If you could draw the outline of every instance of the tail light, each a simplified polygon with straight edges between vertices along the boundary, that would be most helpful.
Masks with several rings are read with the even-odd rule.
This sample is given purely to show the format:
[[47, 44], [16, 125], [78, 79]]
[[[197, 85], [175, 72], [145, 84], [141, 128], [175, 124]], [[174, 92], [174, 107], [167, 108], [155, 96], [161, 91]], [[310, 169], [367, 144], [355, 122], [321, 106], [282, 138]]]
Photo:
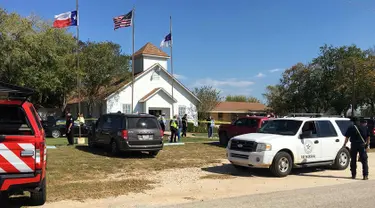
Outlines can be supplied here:
[[160, 130], [160, 134], [162, 138], [164, 135], [164, 131], [162, 130]]
[[126, 130], [124, 130], [120, 133], [122, 134], [122, 138], [125, 140], [128, 140], [128, 131]]
[[44, 142], [37, 142], [35, 148], [36, 149], [35, 156], [35, 163], [36, 169], [42, 169], [44, 163], [46, 159], [46, 147]]
[[375, 128], [373, 128], [373, 133], [375, 136]]

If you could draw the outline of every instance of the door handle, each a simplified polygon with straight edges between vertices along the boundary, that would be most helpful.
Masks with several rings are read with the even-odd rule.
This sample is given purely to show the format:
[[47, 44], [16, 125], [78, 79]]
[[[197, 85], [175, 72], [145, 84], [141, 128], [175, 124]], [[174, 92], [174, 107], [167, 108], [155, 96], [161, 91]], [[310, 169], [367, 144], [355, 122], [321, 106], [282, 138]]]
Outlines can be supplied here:
[[334, 141], [338, 142], [341, 140], [337, 139]]
[[319, 142], [320, 141], [316, 140], [315, 139], [314, 144], [318, 144]]
[[32, 150], [25, 150], [21, 152], [21, 157], [30, 157], [34, 156], [34, 151]]

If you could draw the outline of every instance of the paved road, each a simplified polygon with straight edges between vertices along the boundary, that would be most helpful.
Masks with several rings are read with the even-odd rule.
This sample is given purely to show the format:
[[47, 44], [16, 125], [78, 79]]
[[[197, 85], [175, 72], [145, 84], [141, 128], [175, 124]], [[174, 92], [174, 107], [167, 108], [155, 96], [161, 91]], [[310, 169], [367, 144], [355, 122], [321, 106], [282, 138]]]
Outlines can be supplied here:
[[353, 183], [339, 185], [296, 190], [253, 195], [231, 198], [221, 199], [210, 201], [192, 203], [180, 205], [182, 204], [170, 206], [165, 206], [162, 208], [225, 208], [229, 207], [242, 208], [264, 207], [293, 208], [299, 207], [310, 208], [354, 208], [366, 208], [373, 207], [375, 203], [375, 181], [360, 181]]

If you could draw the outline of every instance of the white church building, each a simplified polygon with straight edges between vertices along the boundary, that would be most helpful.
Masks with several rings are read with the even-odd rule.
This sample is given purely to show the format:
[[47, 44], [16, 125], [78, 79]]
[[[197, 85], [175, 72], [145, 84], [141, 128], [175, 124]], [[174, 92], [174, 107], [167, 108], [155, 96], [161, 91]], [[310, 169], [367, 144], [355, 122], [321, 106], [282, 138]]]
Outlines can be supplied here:
[[[114, 113], [119, 111], [123, 113], [132, 113], [132, 111], [138, 113], [147, 113], [157, 115], [164, 113], [166, 118], [170, 118], [174, 115], [181, 115], [188, 114], [188, 119], [192, 122], [197, 122], [197, 105], [200, 101], [196, 96], [167, 70], [167, 62], [170, 56], [151, 43], [146, 44], [134, 54], [134, 70], [135, 74], [134, 83], [134, 92], [133, 109], [131, 109], [132, 100], [132, 85], [131, 81], [118, 80], [114, 82], [109, 87], [101, 89], [101, 98], [93, 107], [92, 116], [97, 118], [104, 113]], [[71, 99], [68, 103], [68, 109], [75, 115], [78, 111], [78, 99]], [[81, 105], [81, 111], [87, 118], [89, 111], [86, 98], [82, 98]], [[172, 81], [173, 83], [173, 97], [172, 94]]]

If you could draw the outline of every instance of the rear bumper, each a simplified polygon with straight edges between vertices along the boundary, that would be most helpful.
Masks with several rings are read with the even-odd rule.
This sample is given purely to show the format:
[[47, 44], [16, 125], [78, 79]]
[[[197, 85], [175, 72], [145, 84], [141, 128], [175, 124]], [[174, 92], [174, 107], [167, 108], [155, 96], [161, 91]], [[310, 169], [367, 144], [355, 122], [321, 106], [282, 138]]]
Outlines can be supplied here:
[[1, 174], [0, 177], [0, 191], [19, 190], [34, 189], [41, 186], [42, 180], [42, 170], [38, 170], [34, 173], [13, 174]]
[[123, 140], [119, 142], [119, 147], [121, 151], [158, 151], [163, 149], [163, 144], [162, 140], [154, 140], [150, 141], [150, 144], [145, 143], [141, 144], [134, 144], [128, 141], [125, 141]]

